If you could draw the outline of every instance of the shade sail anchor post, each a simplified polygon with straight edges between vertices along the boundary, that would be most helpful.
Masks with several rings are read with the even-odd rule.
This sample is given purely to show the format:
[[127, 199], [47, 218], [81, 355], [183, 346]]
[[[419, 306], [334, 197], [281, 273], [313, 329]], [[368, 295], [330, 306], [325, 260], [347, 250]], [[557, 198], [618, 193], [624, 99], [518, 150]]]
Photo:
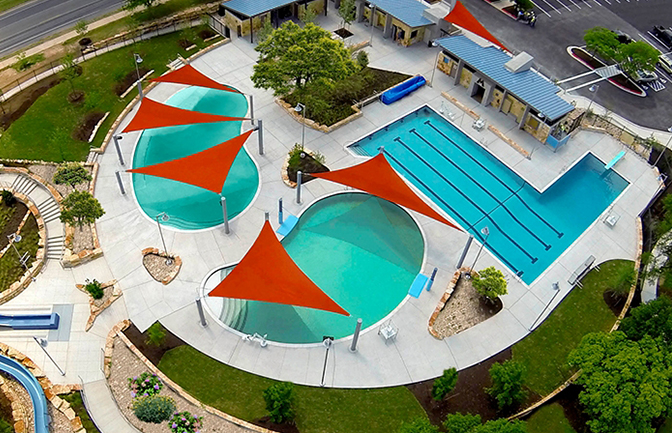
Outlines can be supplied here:
[[158, 229], [166, 258], [165, 265], [172, 265], [173, 261], [168, 252], [165, 241], [161, 226], [159, 219], [162, 221], [167, 222], [170, 218], [165, 212], [161, 212], [155, 217], [157, 224]]
[[349, 349], [351, 353], [355, 353], [357, 351], [357, 347], [358, 341], [362, 326], [362, 322], [363, 322], [361, 318], [360, 317], [357, 321], [355, 331], [353, 337], [352, 343]]
[[265, 212], [265, 220], [267, 223], [270, 219], [270, 212]]
[[258, 141], [259, 155], [263, 155], [264, 153], [263, 131], [263, 123], [261, 119], [258, 119], [257, 123], [258, 125], [254, 128], [257, 132], [258, 136]]
[[325, 384], [325, 379], [328, 360], [329, 351], [333, 343], [334, 338], [330, 336], [323, 336], [323, 344], [326, 349], [325, 354], [323, 369], [322, 376], [320, 384], [321, 387], [324, 387], [326, 383]]
[[457, 263], [456, 269], [460, 269], [461, 268], [463, 264], [467, 254], [473, 241], [474, 237], [472, 234], [469, 234], [469, 237], [465, 245], [461, 255]]
[[120, 172], [119, 171], [115, 171], [115, 174], [120, 191], [121, 195], [125, 195], [125, 190], [121, 176]]
[[284, 221], [283, 208], [283, 201], [281, 197], [278, 202], [278, 221], [280, 225], [282, 225]]
[[222, 208], [223, 217], [224, 225], [224, 231], [227, 236], [230, 232], [229, 222], [227, 210], [226, 199], [223, 195], [222, 197], [221, 195], [220, 200]]
[[202, 304], [202, 300], [200, 296], [199, 295], [196, 299], [196, 305], [198, 310], [199, 316], [199, 322], [200, 326], [204, 328], [208, 326], [205, 316]]
[[430, 291], [434, 282], [438, 269], [439, 268], [435, 267], [425, 287], [426, 291]]
[[254, 108], [253, 95], [250, 94], [249, 97], [249, 102], [250, 116], [251, 120], [250, 118], [251, 125], [253, 125], [255, 124], [254, 113]]
[[296, 198], [296, 202], [297, 204], [301, 204], [301, 197], [302, 177], [302, 171], [298, 171], [297, 174], [297, 184], [296, 188], [297, 188]]
[[119, 141], [119, 140], [123, 139], [123, 137], [119, 135], [113, 135], [113, 139], [115, 146], [120, 165], [124, 167], [125, 164], [120, 146]]

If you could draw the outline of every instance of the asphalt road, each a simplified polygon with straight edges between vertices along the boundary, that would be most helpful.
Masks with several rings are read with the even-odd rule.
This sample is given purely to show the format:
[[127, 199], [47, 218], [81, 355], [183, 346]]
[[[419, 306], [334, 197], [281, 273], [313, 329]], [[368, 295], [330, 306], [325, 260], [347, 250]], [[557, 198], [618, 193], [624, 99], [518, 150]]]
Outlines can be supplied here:
[[[570, 45], [584, 46], [583, 37], [586, 30], [598, 26], [621, 30], [638, 39], [640, 34], [645, 36], [650, 23], [672, 26], [672, 0], [619, 0], [609, 0], [611, 4], [601, 0], [571, 0], [533, 0], [549, 14], [537, 10], [538, 19], [536, 27], [532, 28], [509, 18], [482, 0], [462, 0], [467, 7], [488, 30], [514, 52], [525, 51], [535, 57], [535, 63], [542, 66], [542, 71], [547, 77], [561, 79], [587, 72], [587, 68], [571, 58], [565, 49]], [[648, 96], [644, 98], [631, 95], [606, 82], [601, 84], [595, 99], [599, 104], [643, 126], [664, 130], [672, 125], [672, 77], [667, 76], [667, 88], [659, 92], [650, 91]], [[598, 77], [591, 77], [564, 84], [566, 89]], [[576, 92], [587, 97], [594, 96], [585, 88]], [[555, 6], [555, 11], [549, 5]]]
[[0, 57], [4, 56], [25, 47], [59, 31], [73, 26], [77, 22], [82, 19], [89, 21], [113, 11], [117, 10], [123, 5], [123, 0], [34, 0], [0, 14]]

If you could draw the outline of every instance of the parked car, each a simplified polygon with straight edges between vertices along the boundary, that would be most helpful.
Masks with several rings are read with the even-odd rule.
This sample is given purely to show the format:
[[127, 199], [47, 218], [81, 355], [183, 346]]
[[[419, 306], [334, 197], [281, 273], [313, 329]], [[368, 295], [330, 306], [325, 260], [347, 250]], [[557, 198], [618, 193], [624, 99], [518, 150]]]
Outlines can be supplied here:
[[634, 41], [633, 40], [628, 34], [627, 34], [619, 30], [614, 31], [614, 32], [618, 40], [621, 44], [628, 44]]
[[634, 73], [632, 78], [637, 82], [640, 83], [649, 83], [658, 80], [658, 76], [655, 72], [651, 71], [643, 71], [641, 70]]
[[654, 26], [653, 31], [652, 29], [652, 34], [656, 37], [668, 48], [672, 48], [672, 31], [662, 26]]
[[672, 56], [669, 54], [661, 54], [659, 57], [658, 65], [666, 72], [671, 75], [672, 75]]

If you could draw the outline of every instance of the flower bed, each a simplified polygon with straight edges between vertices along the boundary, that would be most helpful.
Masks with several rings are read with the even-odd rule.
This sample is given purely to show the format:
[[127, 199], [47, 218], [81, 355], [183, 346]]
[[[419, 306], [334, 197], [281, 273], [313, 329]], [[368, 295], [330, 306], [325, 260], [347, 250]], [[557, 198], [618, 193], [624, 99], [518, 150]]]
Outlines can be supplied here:
[[[569, 46], [567, 51], [572, 57], [592, 70], [602, 67], [607, 66], [604, 62], [592, 55], [582, 48], [574, 46]], [[621, 73], [607, 79], [610, 83], [631, 94], [642, 97], [647, 96], [646, 92], [632, 80], [622, 73]]]

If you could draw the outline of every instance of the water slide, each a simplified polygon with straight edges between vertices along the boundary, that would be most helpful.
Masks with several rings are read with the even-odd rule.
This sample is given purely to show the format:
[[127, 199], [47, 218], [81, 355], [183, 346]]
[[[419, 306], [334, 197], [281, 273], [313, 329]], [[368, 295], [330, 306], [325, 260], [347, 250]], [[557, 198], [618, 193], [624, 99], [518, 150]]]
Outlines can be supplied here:
[[56, 313], [51, 313], [49, 314], [36, 314], [12, 315], [0, 314], [0, 328], [10, 328], [16, 330], [28, 330], [51, 329], [57, 329], [59, 324], [60, 316]]
[[17, 361], [0, 354], [0, 371], [7, 373], [19, 382], [28, 392], [32, 402], [34, 417], [34, 427], [35, 433], [49, 433], [49, 427], [50, 419], [48, 414], [47, 401], [41, 386], [35, 377], [29, 372], [27, 368]]

